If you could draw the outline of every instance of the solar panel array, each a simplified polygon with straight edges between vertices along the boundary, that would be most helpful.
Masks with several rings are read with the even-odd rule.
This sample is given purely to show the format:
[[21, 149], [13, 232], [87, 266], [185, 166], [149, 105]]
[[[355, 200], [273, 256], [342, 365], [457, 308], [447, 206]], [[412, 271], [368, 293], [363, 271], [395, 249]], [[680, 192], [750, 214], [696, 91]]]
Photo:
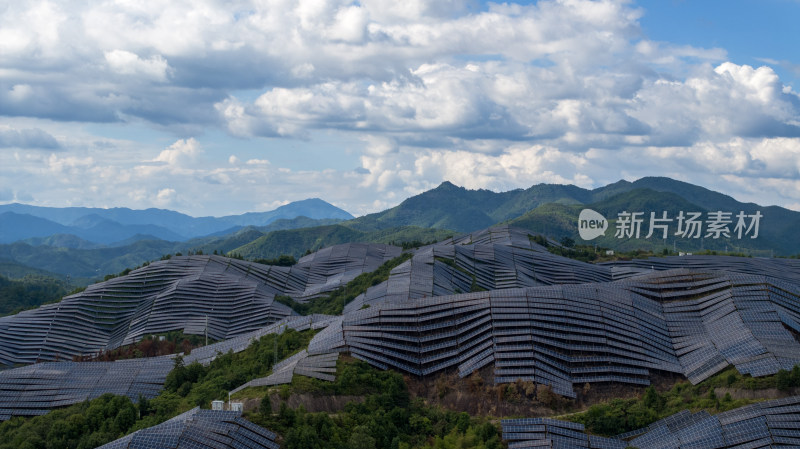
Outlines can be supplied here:
[[612, 382], [647, 385], [651, 370], [680, 373], [697, 383], [732, 364], [741, 371], [757, 376], [771, 374], [800, 363], [800, 346], [783, 324], [800, 321], [800, 287], [762, 276], [672, 269], [616, 282], [509, 289], [380, 303], [345, 315], [342, 326], [344, 340], [353, 355], [381, 368], [391, 367], [422, 376], [453, 367], [463, 376], [493, 363], [495, 383], [512, 382], [519, 379], [550, 385], [556, 393], [574, 398], [573, 384]]
[[[149, 399], [158, 395], [163, 388], [167, 376], [174, 366], [173, 356], [135, 359], [112, 362], [46, 362], [0, 371], [0, 422], [15, 416], [43, 415], [50, 409], [70, 405], [108, 393], [124, 395], [137, 402], [140, 394]], [[183, 358], [186, 365], [195, 362], [207, 365], [220, 353], [243, 351], [256, 339], [268, 334], [279, 334], [290, 328], [300, 331], [313, 328], [321, 329], [333, 322], [340, 322], [342, 318], [322, 315], [291, 316], [269, 326], [232, 339], [195, 349]], [[288, 376], [289, 381], [294, 373], [330, 380], [335, 372], [336, 354], [312, 356], [293, 367]]]
[[[529, 238], [530, 232], [524, 229], [513, 227], [506, 225], [498, 225], [443, 241], [435, 244], [438, 245], [444, 244], [455, 245], [490, 244], [501, 244], [505, 246], [511, 246], [530, 249], [541, 252], [547, 252], [546, 248], [534, 242]], [[559, 245], [554, 241], [548, 239], [548, 242], [553, 245]]]
[[627, 442], [618, 439], [587, 435], [582, 424], [545, 418], [525, 418], [521, 419], [501, 420], [502, 438], [509, 442], [508, 449], [538, 448], [570, 448], [623, 449], [627, 447]]
[[326, 248], [303, 258], [293, 267], [268, 266], [217, 256], [185, 256], [154, 262], [129, 274], [90, 286], [83, 292], [64, 298], [61, 302], [0, 319], [0, 364], [10, 365], [70, 359], [76, 356], [89, 356], [135, 342], [147, 335], [179, 330], [187, 334], [203, 334], [207, 331], [211, 339], [224, 340], [253, 331], [294, 313], [289, 307], [274, 301], [274, 295], [289, 295], [301, 302], [338, 288], [365, 271], [375, 270], [386, 261], [401, 254], [401, 249], [390, 245], [353, 243]]
[[138, 400], [139, 395], [149, 398], [155, 397], [162, 389], [167, 375], [175, 365], [172, 357], [161, 357], [110, 362], [46, 362], [10, 370], [0, 371], [0, 421], [8, 420], [12, 416], [32, 416], [45, 414], [53, 408], [66, 406], [96, 398], [103, 394], [108, 393], [127, 396], [133, 400]]
[[607, 267], [593, 265], [551, 254], [543, 247], [531, 241], [525, 231], [504, 226], [492, 228], [453, 240], [449, 240], [419, 249], [410, 260], [393, 269], [387, 281], [369, 289], [346, 306], [345, 312], [357, 311], [364, 306], [386, 301], [390, 302], [468, 292], [477, 287], [482, 290], [493, 290], [544, 285], [574, 284], [612, 281], [611, 270]]
[[587, 435], [582, 424], [543, 418], [502, 420], [503, 439], [509, 442], [509, 449], [544, 447], [549, 448], [615, 448], [636, 447], [642, 449], [667, 449], [690, 448], [716, 449], [729, 448], [757, 448], [800, 447], [800, 395], [750, 405], [711, 416], [705, 411], [694, 413], [686, 410], [656, 422], [647, 427], [610, 438]]
[[[600, 267], [552, 255], [529, 238], [526, 231], [507, 227], [495, 227], [419, 249], [412, 259], [394, 269], [388, 281], [375, 286], [347, 306], [345, 316], [296, 316], [286, 307], [273, 301], [275, 294], [289, 295], [301, 302], [330, 291], [400, 254], [400, 248], [386, 245], [349, 244], [328, 248], [303, 258], [293, 267], [273, 267], [216, 256], [190, 256], [155, 262], [130, 274], [96, 285], [61, 302], [0, 320], [0, 363], [10, 364], [73, 358], [134, 342], [148, 334], [177, 330], [201, 335], [208, 327], [209, 337], [225, 341], [194, 350], [183, 360], [208, 364], [220, 353], [243, 351], [256, 338], [288, 329], [321, 329], [305, 350], [275, 367], [272, 375], [240, 386], [288, 384], [295, 373], [332, 381], [339, 352], [347, 351], [379, 368], [394, 368], [421, 376], [453, 368], [463, 377], [485, 366], [493, 366], [495, 383], [527, 380], [551, 386], [555, 393], [574, 398], [573, 384], [616, 382], [647, 385], [652, 370], [680, 373], [697, 383], [731, 364], [754, 376], [771, 374], [800, 362], [800, 346], [787, 328], [800, 332], [800, 263], [740, 258], [665, 258]], [[0, 421], [14, 415], [32, 415], [111, 392], [133, 398], [156, 396], [174, 362], [167, 358], [107, 363], [44, 363], [0, 372]], [[617, 447], [606, 441], [587, 436], [589, 447]], [[547, 435], [559, 435], [559, 425], [541, 422]], [[463, 294], [476, 286], [490, 291]]]
[[402, 248], [384, 244], [360, 243], [349, 243], [325, 248], [301, 258], [292, 270], [303, 270], [306, 274], [305, 286], [302, 290], [286, 291], [286, 294], [300, 302], [328, 293], [346, 284], [362, 273], [374, 271], [384, 263], [401, 255]]
[[686, 256], [652, 257], [645, 259], [636, 259], [628, 261], [617, 261], [598, 264], [610, 268], [615, 280], [639, 275], [645, 272], [654, 270], [661, 271], [681, 268], [685, 269], [705, 271], [710, 270], [718, 270], [769, 276], [773, 278], [797, 284], [800, 283], [800, 259], [762, 258], [740, 257], [729, 256], [692, 255]]
[[261, 448], [276, 449], [280, 447], [275, 440], [277, 435], [271, 431], [248, 421], [241, 417], [241, 412], [204, 410], [196, 408], [159, 425], [138, 431], [100, 447], [104, 449], [224, 449], [228, 448], [243, 449], [248, 448], [257, 449]]

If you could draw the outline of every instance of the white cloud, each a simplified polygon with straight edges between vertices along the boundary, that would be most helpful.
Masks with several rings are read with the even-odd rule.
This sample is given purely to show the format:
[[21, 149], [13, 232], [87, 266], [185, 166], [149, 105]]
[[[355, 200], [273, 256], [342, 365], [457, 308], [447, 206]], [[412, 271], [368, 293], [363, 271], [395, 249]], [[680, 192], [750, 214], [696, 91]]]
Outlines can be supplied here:
[[109, 52], [105, 52], [105, 59], [112, 71], [125, 75], [141, 75], [159, 81], [166, 81], [170, 70], [168, 63], [162, 56], [156, 55], [148, 59], [142, 59], [134, 53], [127, 51], [118, 49]]
[[154, 200], [155, 204], [161, 207], [166, 207], [172, 205], [175, 201], [177, 192], [173, 189], [169, 188], [165, 188], [158, 191], [156, 195]]
[[172, 166], [178, 166], [182, 164], [195, 159], [201, 151], [199, 142], [193, 138], [179, 140], [160, 152], [160, 154], [153, 160], [157, 162], [164, 162]]
[[[260, 186], [258, 205], [327, 194], [357, 213], [389, 205], [447, 179], [467, 187], [501, 189], [525, 187], [537, 182], [567, 182], [590, 187], [625, 177], [668, 174], [757, 197], [759, 193], [784, 204], [798, 204], [800, 196], [792, 181], [799, 178], [800, 99], [769, 65], [756, 68], [730, 59], [725, 49], [687, 46], [649, 40], [638, 24], [645, 11], [626, 0], [546, 0], [527, 5], [499, 3], [482, 7], [474, 1], [288, 0], [48, 2], [36, 1], [11, 2], [0, 17], [0, 115], [24, 122], [0, 131], [0, 146], [64, 151], [52, 157], [39, 151], [0, 152], [0, 173], [7, 177], [12, 165], [20, 169], [13, 182], [27, 183], [21, 172], [35, 178], [25, 190], [36, 192], [35, 180], [53, 195], [100, 198], [109, 205], [116, 196], [146, 207], [148, 201], [210, 213], [210, 203], [230, 207], [229, 200]], [[320, 152], [339, 151], [323, 139], [333, 134], [351, 154], [349, 170], [309, 170], [283, 156], [293, 138], [320, 142]], [[110, 149], [88, 143], [87, 131], [114, 122], [144, 130], [142, 141], [115, 142]], [[216, 145], [203, 145], [188, 136], [216, 136]], [[745, 191], [731, 179], [749, 179], [753, 192]], [[69, 179], [41, 179], [51, 169]]]
[[363, 41], [367, 32], [366, 26], [368, 21], [367, 12], [362, 8], [358, 6], [345, 6], [338, 9], [335, 16], [333, 24], [328, 30], [326, 34], [333, 41], [341, 40], [350, 43], [357, 43]]
[[[585, 156], [559, 151], [555, 148], [537, 145], [531, 146], [518, 144], [510, 147], [498, 154], [489, 154], [458, 150], [417, 150], [413, 156], [401, 153], [385, 157], [362, 156], [362, 166], [370, 172], [363, 177], [362, 185], [384, 192], [409, 186], [408, 193], [417, 193], [435, 186], [443, 180], [449, 180], [457, 185], [472, 189], [487, 188], [498, 191], [508, 190], [543, 182], [563, 184], [569, 183], [591, 188], [593, 182]], [[571, 173], [568, 177], [561, 173]]]

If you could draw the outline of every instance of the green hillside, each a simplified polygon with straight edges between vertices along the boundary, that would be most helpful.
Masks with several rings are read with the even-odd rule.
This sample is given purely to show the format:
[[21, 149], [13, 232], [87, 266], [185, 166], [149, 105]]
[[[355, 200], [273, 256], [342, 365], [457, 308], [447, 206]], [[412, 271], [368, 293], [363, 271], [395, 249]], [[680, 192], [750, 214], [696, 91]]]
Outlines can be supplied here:
[[69, 275], [73, 277], [100, 278], [107, 274], [119, 272], [129, 267], [134, 267], [144, 262], [160, 258], [162, 255], [177, 252], [183, 250], [183, 244], [156, 240], [140, 241], [133, 244], [119, 247], [94, 249], [84, 249], [58, 248], [46, 246], [33, 246], [19, 242], [11, 244], [0, 245], [0, 259], [63, 275]]
[[212, 253], [216, 251], [224, 254], [249, 243], [273, 231], [296, 229], [329, 225], [332, 225], [344, 221], [340, 219], [313, 219], [302, 216], [291, 219], [280, 219], [273, 222], [266, 226], [248, 226], [229, 233], [220, 235], [195, 239], [186, 242], [185, 246], [188, 250], [197, 251], [201, 251], [204, 253]]
[[[589, 241], [597, 246], [623, 251], [637, 249], [655, 250], [667, 247], [686, 252], [705, 250], [722, 251], [737, 252], [757, 256], [782, 255], [786, 256], [800, 253], [800, 242], [793, 230], [800, 226], [800, 213], [776, 207], [761, 208], [754, 204], [739, 203], [734, 200], [724, 200], [717, 204], [702, 201], [715, 207], [706, 208], [675, 193], [641, 188], [631, 190], [615, 189], [616, 194], [594, 203], [583, 205], [548, 204], [540, 206], [513, 220], [508, 220], [508, 224], [545, 234], [556, 239], [568, 237], [580, 242], [577, 225], [579, 212], [585, 208], [595, 210], [610, 220], [605, 236]], [[672, 222], [667, 240], [660, 238], [658, 232], [648, 240], [644, 238], [649, 230], [649, 212], [667, 212], [669, 217], [674, 219], [680, 211], [689, 212], [701, 212], [704, 219], [708, 211], [718, 211], [732, 212], [734, 216], [740, 211], [750, 213], [760, 210], [762, 214], [758, 239], [746, 238], [738, 239], [733, 233], [730, 238], [710, 238], [694, 239], [675, 237], [677, 224]], [[633, 212], [646, 212], [639, 239], [615, 237], [617, 216], [622, 211]], [[735, 223], [730, 225], [731, 232]]]
[[[407, 199], [391, 209], [357, 218], [342, 224], [364, 231], [402, 226], [448, 229], [463, 233], [478, 230], [499, 223], [510, 223], [548, 234], [551, 229], [554, 237], [577, 236], [577, 215], [583, 207], [590, 207], [602, 213], [615, 215], [620, 211], [667, 212], [690, 211], [726, 211], [735, 214], [742, 210], [749, 214], [760, 211], [764, 214], [762, 222], [765, 227], [756, 241], [718, 241], [710, 243], [712, 249], [724, 249], [726, 244], [744, 248], [766, 251], [780, 249], [784, 255], [800, 252], [800, 240], [794, 234], [800, 223], [800, 213], [776, 206], [761, 206], [751, 203], [742, 203], [726, 195], [698, 186], [664, 177], [646, 177], [633, 182], [621, 181], [592, 190], [569, 185], [540, 184], [527, 188], [498, 193], [486, 190], [470, 190], [445, 182], [436, 188]], [[639, 245], [652, 246], [665, 242], [643, 241], [624, 242], [625, 247]], [[642, 190], [647, 190], [651, 194], [641, 195]], [[556, 217], [547, 217], [547, 213], [555, 213]], [[610, 240], [604, 243], [621, 243]]]
[[342, 224], [272, 232], [231, 251], [230, 254], [236, 254], [246, 259], [255, 259], [259, 258], [272, 259], [284, 254], [298, 258], [308, 251], [315, 251], [328, 246], [345, 243], [357, 242], [390, 243], [400, 244], [406, 242], [428, 242], [441, 240], [454, 235], [452, 231], [437, 229], [427, 229], [415, 227], [403, 227], [370, 231], [361, 231]]
[[0, 316], [14, 314], [22, 310], [34, 308], [44, 304], [58, 301], [73, 289], [65, 281], [54, 278], [33, 274], [29, 274], [19, 279], [10, 279], [4, 276], [0, 276]]
[[384, 229], [401, 226], [415, 226], [423, 228], [451, 229], [458, 232], [469, 232], [485, 228], [500, 222], [517, 217], [538, 206], [547, 203], [578, 204], [587, 200], [592, 196], [590, 191], [573, 186], [539, 184], [524, 190], [520, 189], [499, 193], [486, 190], [470, 190], [456, 186], [449, 182], [445, 182], [436, 188], [407, 199], [397, 206], [387, 210], [357, 218], [346, 223], [357, 229], [364, 230]]

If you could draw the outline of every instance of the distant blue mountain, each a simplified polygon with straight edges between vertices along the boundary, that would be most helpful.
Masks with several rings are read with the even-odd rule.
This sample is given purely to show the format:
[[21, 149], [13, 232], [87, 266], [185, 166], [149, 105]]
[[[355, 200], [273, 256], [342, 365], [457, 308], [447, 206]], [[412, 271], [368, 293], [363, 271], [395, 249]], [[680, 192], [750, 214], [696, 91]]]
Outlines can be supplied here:
[[229, 223], [229, 227], [239, 226], [243, 227], [248, 226], [265, 226], [279, 219], [293, 219], [301, 216], [316, 220], [321, 219], [333, 219], [348, 220], [354, 218], [353, 215], [318, 198], [313, 198], [294, 202], [279, 207], [273, 211], [263, 212], [253, 212], [240, 215], [236, 215], [221, 217], [217, 220], [224, 222]]
[[[54, 208], [34, 206], [15, 203], [0, 206], [0, 243], [8, 243], [33, 238], [43, 238], [58, 234], [69, 234], [90, 242], [108, 245], [124, 241], [128, 242], [144, 238], [156, 238], [169, 241], [185, 241], [192, 238], [218, 233], [222, 231], [249, 226], [265, 226], [279, 219], [292, 219], [303, 216], [313, 219], [338, 219], [345, 220], [353, 218], [351, 214], [320, 199], [314, 198], [287, 204], [271, 211], [250, 213], [220, 217], [193, 217], [174, 211], [159, 209], [136, 210], [125, 208], [112, 208], [108, 209], [76, 207]], [[48, 244], [43, 240], [38, 244]]]
[[42, 238], [58, 234], [70, 234], [72, 230], [68, 227], [47, 219], [19, 213], [5, 211], [0, 214], [0, 243], [9, 243], [30, 238]]
[[[95, 244], [106, 245], [140, 236], [151, 239], [155, 238], [168, 241], [184, 241], [184, 237], [164, 227], [152, 225], [124, 225], [111, 220], [105, 219], [95, 214], [88, 215], [79, 219], [71, 226], [65, 226], [46, 219], [26, 214], [20, 214], [12, 212], [0, 213], [0, 243], [10, 243], [18, 241], [28, 241], [32, 244], [39, 245], [73, 247], [87, 247], [86, 243], [90, 242]], [[72, 236], [71, 240], [64, 236]], [[61, 238], [52, 238], [59, 235]]]

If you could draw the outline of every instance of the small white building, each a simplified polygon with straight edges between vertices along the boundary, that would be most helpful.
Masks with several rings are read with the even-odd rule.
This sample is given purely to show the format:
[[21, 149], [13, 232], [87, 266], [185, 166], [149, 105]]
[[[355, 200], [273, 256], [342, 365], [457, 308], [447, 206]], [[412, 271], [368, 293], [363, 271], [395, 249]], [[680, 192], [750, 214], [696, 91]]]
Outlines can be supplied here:
[[218, 410], [220, 411], [224, 409], [224, 401], [220, 400], [215, 400], [211, 402], [212, 408], [212, 410]]
[[614, 255], [615, 254], [614, 250], [606, 250], [605, 254], [608, 256]]
[[230, 405], [230, 410], [233, 411], [243, 412], [243, 403], [241, 402], [231, 402]]

